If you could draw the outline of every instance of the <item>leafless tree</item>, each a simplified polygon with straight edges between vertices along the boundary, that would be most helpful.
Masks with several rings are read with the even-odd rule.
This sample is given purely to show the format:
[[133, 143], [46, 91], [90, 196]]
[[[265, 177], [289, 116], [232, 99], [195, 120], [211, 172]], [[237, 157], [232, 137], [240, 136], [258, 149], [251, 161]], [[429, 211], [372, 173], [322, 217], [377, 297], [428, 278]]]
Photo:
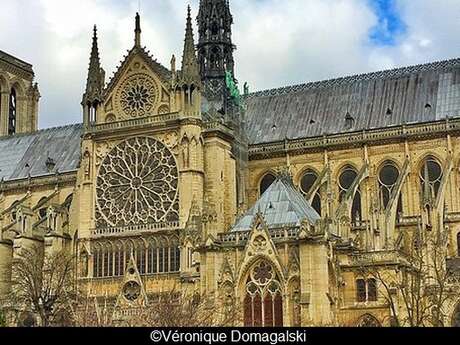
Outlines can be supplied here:
[[96, 298], [89, 295], [82, 299], [74, 315], [75, 325], [87, 327], [89, 326], [106, 327], [118, 326], [141, 327], [224, 327], [236, 325], [241, 317], [237, 304], [233, 304], [230, 308], [226, 308], [224, 312], [219, 312], [214, 303], [214, 298], [194, 292], [190, 292], [176, 289], [171, 289], [166, 292], [150, 297], [148, 305], [135, 307], [131, 306], [115, 306], [115, 301], [107, 298]]
[[9, 307], [18, 310], [29, 311], [38, 317], [42, 327], [55, 326], [61, 326], [70, 323], [68, 309], [70, 304], [74, 301], [76, 294], [76, 288], [74, 273], [75, 261], [73, 257], [64, 251], [56, 252], [44, 255], [42, 251], [35, 249], [22, 249], [13, 260], [12, 275], [12, 287], [8, 302]]
[[392, 265], [375, 262], [367, 263], [360, 268], [362, 274], [373, 277], [381, 287], [381, 292], [390, 310], [391, 318], [390, 325], [398, 327], [410, 326], [415, 327], [444, 326], [445, 313], [444, 308], [450, 296], [450, 288], [448, 284], [449, 273], [446, 267], [446, 234], [443, 230], [437, 234], [430, 234], [424, 237], [418, 236], [409, 247], [394, 252], [398, 254], [399, 261]]
[[219, 302], [214, 295], [201, 294], [197, 292], [181, 291], [177, 291], [174, 289], [166, 293], [160, 295], [157, 300], [153, 302], [148, 310], [149, 317], [148, 318], [152, 325], [158, 327], [226, 327], [236, 325], [241, 318], [241, 307], [235, 302], [230, 305], [220, 307]]

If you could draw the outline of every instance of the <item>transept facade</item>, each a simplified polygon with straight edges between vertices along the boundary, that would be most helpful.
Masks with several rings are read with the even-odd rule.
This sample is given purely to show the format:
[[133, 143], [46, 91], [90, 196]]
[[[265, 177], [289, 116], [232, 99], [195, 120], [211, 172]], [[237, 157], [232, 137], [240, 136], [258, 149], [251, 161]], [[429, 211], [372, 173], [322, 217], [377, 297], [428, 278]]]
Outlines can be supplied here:
[[22, 249], [38, 248], [45, 253], [62, 250], [73, 254], [77, 265], [76, 281], [86, 294], [111, 304], [120, 325], [129, 324], [129, 318], [165, 292], [173, 290], [191, 291], [212, 297], [216, 313], [223, 316], [235, 306], [240, 306], [242, 316], [233, 320], [236, 326], [389, 326], [410, 324], [404, 287], [416, 272], [429, 271], [422, 283], [436, 291], [438, 284], [430, 276], [443, 273], [442, 325], [460, 326], [460, 296], [458, 290], [460, 271], [460, 90], [459, 85], [460, 63], [458, 59], [259, 92], [238, 94], [232, 35], [233, 17], [227, 0], [201, 0], [197, 21], [199, 38], [195, 41], [190, 7], [187, 12], [183, 55], [178, 59], [173, 55], [167, 68], [152, 57], [143, 44], [140, 14], [135, 17], [134, 44], [111, 79], [107, 80], [100, 61], [97, 31], [94, 27], [86, 87], [82, 99], [82, 124], [37, 131], [39, 91], [30, 65], [0, 52], [0, 295], [6, 296], [12, 289], [13, 258]]

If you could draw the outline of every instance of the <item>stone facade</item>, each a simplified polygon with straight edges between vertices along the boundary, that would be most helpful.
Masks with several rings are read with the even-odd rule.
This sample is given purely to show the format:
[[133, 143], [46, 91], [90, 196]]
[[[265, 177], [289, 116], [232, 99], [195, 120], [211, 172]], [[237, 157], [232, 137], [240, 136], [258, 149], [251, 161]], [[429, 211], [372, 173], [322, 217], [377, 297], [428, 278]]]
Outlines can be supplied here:
[[37, 130], [38, 126], [38, 103], [40, 96], [37, 83], [34, 82], [34, 73], [31, 65], [8, 54], [0, 51], [0, 105], [0, 135], [9, 135], [19, 133], [29, 133]]
[[[82, 98], [83, 124], [36, 132], [38, 91], [29, 65], [22, 65], [9, 57], [6, 68], [0, 54], [0, 85], [2, 92], [0, 143], [6, 158], [0, 160], [0, 294], [5, 295], [11, 290], [12, 259], [19, 249], [39, 246], [47, 252], [64, 249], [76, 256], [78, 264], [77, 283], [91, 296], [108, 299], [126, 325], [129, 311], [148, 306], [157, 295], [175, 288], [214, 296], [215, 309], [223, 313], [233, 305], [241, 305], [243, 317], [235, 324], [301, 326], [341, 325], [350, 326], [388, 326], [407, 318], [404, 293], [397, 288], [398, 277], [415, 268], [410, 253], [422, 251], [424, 260], [429, 263], [433, 253], [442, 253], [440, 272], [449, 272], [441, 321], [445, 325], [459, 325], [460, 314], [457, 275], [460, 252], [459, 164], [460, 120], [430, 109], [438, 104], [433, 100], [424, 101], [419, 121], [407, 124], [402, 116], [390, 125], [357, 127], [365, 122], [365, 106], [339, 115], [336, 126], [345, 126], [343, 131], [300, 135], [280, 140], [280, 132], [300, 131], [295, 122], [286, 123], [280, 101], [291, 106], [307, 92], [333, 92], [338, 85], [354, 90], [365, 82], [385, 83], [402, 78], [412, 80], [414, 73], [428, 73], [431, 77], [460, 71], [458, 60], [363, 76], [357, 78], [238, 96], [229, 94], [234, 68], [231, 28], [233, 21], [227, 1], [202, 1], [198, 18], [200, 38], [196, 53], [190, 11], [187, 18], [184, 48], [180, 69], [173, 55], [169, 69], [154, 60], [141, 45], [141, 17], [136, 17], [134, 46], [108, 83], [100, 63], [96, 27], [94, 33], [86, 90]], [[30, 98], [18, 98], [16, 134], [5, 131], [9, 91], [15, 85], [21, 85], [17, 92]], [[382, 108], [385, 116], [392, 116], [394, 110], [381, 105], [389, 100], [368, 99], [371, 105]], [[436, 284], [424, 278], [423, 284], [436, 290]], [[430, 239], [446, 238], [430, 248]], [[312, 127], [321, 119], [308, 119]], [[299, 121], [304, 119], [298, 107]], [[8, 151], [14, 142], [18, 148]], [[401, 97], [411, 98], [401, 90]]]

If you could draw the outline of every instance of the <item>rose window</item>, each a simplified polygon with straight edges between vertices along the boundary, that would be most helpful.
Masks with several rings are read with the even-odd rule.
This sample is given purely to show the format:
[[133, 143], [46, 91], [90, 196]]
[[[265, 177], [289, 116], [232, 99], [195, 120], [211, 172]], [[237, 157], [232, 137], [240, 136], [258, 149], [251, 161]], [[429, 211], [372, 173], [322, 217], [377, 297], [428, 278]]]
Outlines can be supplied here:
[[178, 171], [176, 161], [170, 150], [162, 143], [152, 138], [146, 137], [138, 137], [124, 141], [111, 150], [101, 164], [98, 177], [96, 190], [98, 207], [98, 226], [106, 226], [115, 227], [142, 224], [164, 223], [178, 220]]
[[120, 99], [120, 104], [122, 109], [128, 116], [139, 117], [147, 116], [153, 110], [157, 97], [157, 90], [156, 85], [153, 79], [146, 75], [134, 75], [127, 80], [121, 88]]
[[139, 297], [141, 293], [141, 289], [140, 285], [137, 282], [131, 281], [127, 283], [126, 284], [123, 289], [123, 294], [126, 299], [131, 302], [132, 302], [136, 301]]
[[253, 279], [254, 281], [260, 283], [258, 284], [264, 285], [268, 283], [273, 277], [273, 270], [271, 266], [264, 262], [262, 262], [257, 266], [255, 267], [252, 273]]

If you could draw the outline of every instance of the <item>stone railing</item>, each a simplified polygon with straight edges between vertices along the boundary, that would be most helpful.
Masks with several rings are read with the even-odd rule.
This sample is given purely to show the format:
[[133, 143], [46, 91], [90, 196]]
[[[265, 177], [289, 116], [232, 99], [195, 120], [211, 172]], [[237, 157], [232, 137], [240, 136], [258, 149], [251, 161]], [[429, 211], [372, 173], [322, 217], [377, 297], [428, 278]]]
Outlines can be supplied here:
[[233, 135], [233, 130], [224, 124], [217, 121], [211, 121], [213, 122], [208, 122], [204, 123], [203, 127], [206, 132], [219, 131], [225, 133], [229, 135]]
[[382, 141], [399, 138], [408, 138], [439, 135], [456, 131], [460, 131], [460, 119], [454, 119], [436, 122], [397, 126], [380, 129], [366, 130], [350, 133], [342, 133], [302, 139], [288, 140], [281, 142], [253, 145], [249, 150], [250, 156], [255, 158], [269, 154], [311, 150], [315, 149], [339, 146], [360, 145], [358, 144]]
[[174, 112], [176, 113], [171, 113], [151, 116], [121, 121], [109, 123], [99, 124], [94, 124], [87, 127], [87, 132], [94, 133], [103, 131], [107, 131], [119, 129], [123, 129], [131, 127], [141, 126], [156, 125], [160, 125], [166, 122], [179, 120], [181, 118], [179, 112]]
[[[235, 231], [237, 232], [232, 232], [224, 234], [221, 234], [219, 239], [222, 244], [226, 244], [237, 245], [239, 244], [244, 245], [249, 239], [251, 231]], [[298, 231], [299, 231], [298, 227], [291, 227], [285, 228], [273, 229], [269, 230], [270, 236], [274, 242], [280, 241], [296, 239], [298, 235]]]
[[392, 263], [398, 263], [404, 261], [405, 257], [402, 253], [394, 250], [388, 250], [384, 251], [369, 252], [353, 255], [351, 256], [351, 260], [352, 264], [359, 265], [379, 264]]
[[135, 225], [120, 227], [115, 227], [97, 228], [92, 230], [92, 237], [116, 236], [130, 235], [148, 232], [156, 232], [166, 230], [176, 230], [180, 228], [180, 222], [168, 222], [166, 223], [159, 223], [145, 224]]

